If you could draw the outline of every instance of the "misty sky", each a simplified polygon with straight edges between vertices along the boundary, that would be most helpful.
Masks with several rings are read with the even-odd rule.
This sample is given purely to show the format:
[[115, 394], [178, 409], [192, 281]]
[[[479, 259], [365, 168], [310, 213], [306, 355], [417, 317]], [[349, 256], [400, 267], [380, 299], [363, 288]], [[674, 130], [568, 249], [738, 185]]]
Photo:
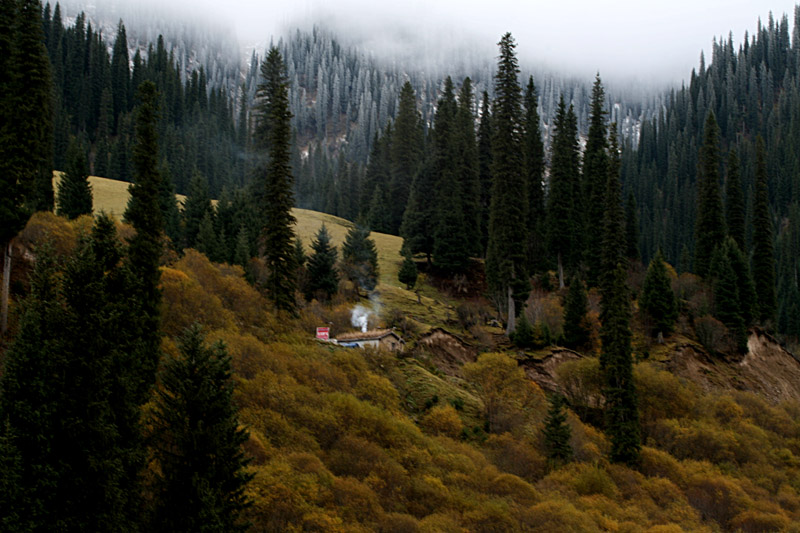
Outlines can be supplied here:
[[157, 4], [183, 10], [184, 4], [197, 7], [214, 21], [233, 25], [243, 44], [266, 41], [290, 28], [322, 24], [332, 25], [342, 39], [366, 44], [377, 54], [393, 53], [408, 54], [440, 48], [435, 55], [439, 57], [464, 46], [484, 52], [491, 57], [497, 54], [495, 44], [504, 32], [511, 30], [518, 44], [517, 50], [523, 66], [553, 68], [589, 78], [599, 69], [604, 78], [627, 79], [658, 83], [677, 82], [688, 77], [691, 68], [698, 64], [700, 50], [704, 48], [708, 61], [713, 36], [727, 36], [731, 30], [737, 49], [746, 29], [752, 34], [760, 16], [765, 25], [770, 11], [779, 19], [784, 12], [793, 20], [794, 2], [789, 0], [571, 0], [482, 0], [414, 0], [397, 2], [376, 0], [168, 0]]

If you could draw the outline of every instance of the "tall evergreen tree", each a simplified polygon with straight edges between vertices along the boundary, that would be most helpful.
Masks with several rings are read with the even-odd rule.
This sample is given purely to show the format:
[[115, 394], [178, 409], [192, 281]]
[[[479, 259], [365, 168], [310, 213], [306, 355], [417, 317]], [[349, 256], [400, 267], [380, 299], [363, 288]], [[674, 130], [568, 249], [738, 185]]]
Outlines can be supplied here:
[[527, 250], [529, 263], [535, 270], [541, 270], [546, 267], [544, 233], [544, 191], [543, 187], [544, 173], [544, 146], [541, 133], [537, 94], [532, 75], [528, 81], [524, 96], [524, 105], [525, 109], [523, 145], [528, 196], [528, 214], [527, 221], [528, 239]]
[[159, 197], [161, 179], [158, 170], [158, 139], [157, 132], [159, 95], [154, 83], [148, 81], [141, 84], [137, 92], [138, 105], [136, 110], [135, 141], [132, 157], [136, 182], [129, 187], [130, 197], [125, 216], [136, 232], [129, 242], [126, 265], [128, 273], [127, 287], [116, 289], [123, 293], [119, 298], [129, 316], [126, 337], [118, 339], [123, 351], [115, 365], [116, 381], [114, 385], [119, 401], [115, 406], [115, 414], [121, 440], [125, 443], [123, 484], [130, 499], [126, 507], [129, 522], [136, 525], [141, 519], [139, 507], [141, 471], [145, 464], [146, 453], [141, 431], [141, 407], [149, 400], [161, 352], [160, 321], [161, 296], [159, 267], [163, 246], [163, 222]]
[[455, 139], [456, 161], [464, 223], [462, 230], [468, 246], [467, 251], [470, 256], [479, 256], [483, 254], [483, 250], [480, 245], [480, 219], [481, 215], [480, 198], [480, 184], [478, 150], [475, 129], [475, 114], [473, 104], [474, 98], [471, 79], [467, 76], [463, 81], [458, 97], [458, 108], [455, 120]]
[[192, 326], [180, 340], [180, 356], [168, 358], [165, 362], [152, 419], [154, 438], [154, 455], [159, 467], [154, 486], [155, 509], [150, 531], [179, 532], [245, 531], [250, 526], [242, 518], [242, 513], [250, 504], [245, 494], [245, 486], [253, 476], [245, 471], [247, 461], [241, 448], [248, 437], [247, 431], [239, 426], [236, 409], [233, 403], [233, 387], [230, 357], [221, 343], [206, 347], [200, 326]]
[[579, 173], [579, 158], [576, 121], [572, 105], [567, 109], [562, 95], [560, 99], [554, 125], [556, 131], [553, 135], [549, 191], [546, 218], [548, 249], [557, 258], [559, 285], [562, 289], [565, 285], [565, 269], [570, 269], [577, 265], [573, 260], [580, 252], [580, 235], [582, 228], [579, 207], [580, 186]]
[[627, 287], [625, 282], [627, 270], [623, 263], [619, 263], [610, 280], [609, 290], [603, 294], [601, 334], [602, 345], [601, 364], [605, 384], [604, 389], [606, 417], [606, 431], [611, 441], [610, 460], [631, 465], [638, 464], [641, 445], [641, 432], [639, 424], [638, 406], [633, 375], [633, 365], [631, 345], [630, 314], [630, 304]]
[[338, 292], [338, 274], [336, 268], [337, 250], [331, 243], [330, 236], [324, 223], [312, 240], [311, 247], [313, 252], [308, 261], [307, 273], [308, 277], [305, 293], [306, 300], [310, 301], [315, 298], [322, 300], [329, 300]]
[[[128, 111], [129, 107], [130, 93], [131, 89], [130, 84], [130, 78], [127, 33], [124, 25], [120, 19], [118, 24], [116, 37], [113, 48], [110, 68], [111, 84], [113, 100], [113, 132], [118, 132], [120, 115]], [[132, 89], [136, 90], [136, 86]]]
[[528, 211], [522, 147], [522, 93], [517, 77], [519, 69], [514, 50], [516, 45], [510, 33], [505, 33], [499, 43], [500, 53], [495, 81], [495, 102], [493, 107], [492, 168], [493, 179], [489, 226], [489, 235], [486, 265], [488, 282], [491, 290], [507, 301], [507, 335], [514, 331], [518, 305], [526, 300], [530, 289], [526, 264], [526, 252], [527, 234], [524, 222]]
[[88, 166], [84, 149], [81, 142], [72, 137], [67, 152], [67, 166], [58, 184], [58, 214], [70, 219], [74, 219], [83, 214], [91, 214], [93, 206], [92, 188], [88, 181]]
[[11, 68], [13, 97], [3, 96], [13, 108], [13, 129], [15, 138], [10, 148], [13, 168], [19, 171], [17, 179], [25, 184], [23, 188], [29, 207], [33, 210], [51, 211], [54, 205], [54, 194], [52, 185], [53, 139], [54, 132], [53, 113], [53, 85], [50, 61], [45, 47], [41, 15], [42, 7], [39, 0], [19, 0], [17, 7], [17, 20]]
[[403, 257], [403, 261], [400, 269], [398, 273], [398, 280], [406, 286], [407, 290], [411, 290], [415, 285], [417, 280], [418, 274], [417, 266], [413, 259], [413, 257], [408, 247], [404, 242], [401, 250], [401, 254]]
[[741, 183], [739, 159], [736, 150], [732, 148], [729, 153], [727, 169], [726, 192], [726, 218], [728, 234], [735, 240], [740, 249], [745, 250], [745, 206]]
[[207, 181], [202, 174], [196, 173], [189, 185], [189, 190], [184, 201], [182, 214], [183, 236], [183, 247], [190, 248], [195, 248], [202, 221], [208, 211], [212, 211], [212, 206], [210, 194], [208, 187]]
[[423, 130], [420, 117], [416, 105], [416, 98], [410, 82], [406, 81], [401, 89], [398, 101], [398, 109], [395, 121], [390, 151], [391, 169], [391, 179], [388, 198], [389, 202], [386, 207], [390, 215], [389, 233], [398, 234], [409, 197], [412, 181], [417, 171], [421, 161], [423, 145]]
[[342, 245], [342, 267], [344, 275], [356, 286], [368, 291], [373, 290], [377, 284], [379, 274], [377, 249], [374, 241], [369, 236], [371, 231], [367, 228], [356, 224], [350, 228]]
[[564, 398], [560, 395], [556, 394], [549, 397], [549, 408], [544, 423], [543, 433], [547, 458], [555, 466], [570, 462], [573, 456], [573, 452], [569, 442], [571, 437], [571, 431], [570, 427], [567, 423], [567, 417], [565, 411], [565, 403]]
[[[582, 172], [583, 193], [585, 202], [583, 211], [584, 215], [584, 232], [590, 232], [602, 218], [604, 205], [604, 196], [609, 168], [609, 162], [605, 104], [605, 93], [598, 73], [593, 86], [590, 110], [590, 122], [586, 146], [584, 153]], [[588, 238], [586, 242], [583, 258], [587, 268], [587, 281], [590, 286], [597, 285], [601, 269], [600, 260], [600, 253], [601, 243], [599, 239]]]
[[[435, 214], [436, 204], [436, 182], [433, 158], [428, 157], [423, 162], [413, 181], [408, 203], [406, 207], [400, 233], [411, 254], [423, 253], [430, 264], [434, 248]], [[382, 204], [375, 213], [375, 218], [385, 213]], [[375, 221], [371, 217], [369, 221], [372, 228]], [[373, 205], [378, 205], [376, 200]]]
[[625, 226], [626, 248], [626, 255], [629, 260], [636, 261], [640, 260], [639, 241], [639, 224], [638, 220], [636, 202], [634, 197], [632, 191], [629, 191], [625, 208]]
[[295, 290], [296, 286], [293, 241], [295, 219], [291, 212], [293, 205], [293, 187], [290, 163], [291, 114], [289, 110], [288, 82], [282, 57], [277, 48], [272, 47], [261, 67], [262, 82], [258, 89], [260, 120], [257, 130], [256, 148], [269, 153], [269, 160], [262, 172], [260, 196], [263, 202], [264, 218], [262, 233], [262, 244], [268, 269], [267, 292], [277, 308], [292, 315], [296, 314]]
[[753, 267], [752, 272], [756, 290], [758, 311], [758, 319], [762, 324], [771, 326], [775, 319], [777, 305], [775, 287], [775, 260], [772, 223], [770, 216], [768, 182], [765, 143], [759, 135], [756, 142], [756, 188], [753, 203]]
[[715, 246], [723, 241], [726, 234], [725, 220], [719, 186], [719, 129], [713, 112], [709, 112], [705, 122], [703, 143], [699, 151], [697, 173], [697, 188], [698, 192], [697, 207], [697, 217], [695, 227], [695, 260], [694, 265], [697, 274], [704, 277], [708, 275], [713, 251]]
[[678, 316], [677, 302], [673, 292], [662, 254], [659, 250], [648, 266], [639, 303], [640, 308], [648, 319], [651, 329], [650, 334], [665, 335], [671, 333]]
[[492, 131], [489, 92], [483, 91], [482, 98], [480, 120], [477, 139], [479, 170], [481, 218], [480, 222], [481, 240], [481, 255], [485, 256], [487, 250], [492, 186], [491, 161], [492, 163]]
[[746, 352], [747, 348], [747, 338], [746, 325], [741, 312], [738, 279], [729, 259], [727, 243], [723, 242], [716, 247], [709, 270], [709, 277], [713, 280], [714, 302], [714, 314], [728, 329], [730, 336], [735, 340], [737, 351]]

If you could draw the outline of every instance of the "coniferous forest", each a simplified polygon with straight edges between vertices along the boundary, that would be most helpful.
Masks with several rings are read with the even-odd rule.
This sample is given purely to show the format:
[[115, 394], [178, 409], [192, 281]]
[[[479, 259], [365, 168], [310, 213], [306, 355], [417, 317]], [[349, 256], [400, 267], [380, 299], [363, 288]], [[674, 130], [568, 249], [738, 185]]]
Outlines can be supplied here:
[[434, 70], [383, 61], [343, 44], [322, 27], [290, 33], [239, 65], [215, 45], [99, 19], [32, 0], [0, 0], [0, 244], [3, 258], [0, 333], [0, 531], [431, 531], [800, 531], [800, 45], [800, 11], [767, 20], [735, 47], [733, 37], [714, 39], [709, 64], [703, 56], [681, 88], [643, 96], [617, 90], [596, 73], [590, 83], [527, 68], [519, 60], [519, 44], [511, 33], [500, 35], [494, 61], [471, 58]]

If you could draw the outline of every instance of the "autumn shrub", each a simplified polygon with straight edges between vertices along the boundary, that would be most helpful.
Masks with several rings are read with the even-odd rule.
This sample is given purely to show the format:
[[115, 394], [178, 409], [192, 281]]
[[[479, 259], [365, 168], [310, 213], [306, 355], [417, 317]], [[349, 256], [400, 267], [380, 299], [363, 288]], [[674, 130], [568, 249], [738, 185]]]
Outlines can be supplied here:
[[686, 494], [688, 500], [702, 515], [715, 521], [723, 528], [728, 528], [731, 520], [744, 511], [752, 507], [752, 501], [733, 478], [711, 472], [706, 472], [693, 476], [689, 479]]
[[47, 243], [52, 249], [56, 256], [66, 256], [73, 252], [77, 244], [78, 233], [74, 224], [65, 218], [50, 212], [40, 211], [33, 214], [28, 221], [25, 227], [17, 237], [19, 243], [29, 249], [34, 249]]
[[545, 533], [561, 533], [566, 531], [581, 532], [591, 532], [600, 531], [600, 529], [592, 518], [587, 514], [579, 510], [570, 502], [563, 500], [552, 498], [543, 501], [532, 506], [522, 513], [521, 522], [527, 531], [533, 531]]
[[374, 523], [383, 514], [383, 510], [375, 493], [366, 485], [354, 477], [336, 477], [332, 484], [333, 501], [337, 508], [338, 513], [347, 521], [354, 522]]
[[606, 470], [595, 464], [590, 464], [580, 463], [575, 465], [573, 472], [574, 476], [572, 480], [571, 485], [577, 494], [584, 496], [586, 495], [599, 494], [611, 499], [615, 498], [618, 492], [617, 487], [613, 480]]
[[697, 399], [697, 391], [688, 383], [682, 382], [678, 377], [671, 373], [660, 369], [652, 363], [640, 363], [634, 367], [634, 376], [639, 404], [640, 419], [644, 431], [643, 436], [648, 437], [648, 428], [656, 421], [663, 418], [682, 418], [690, 413]]
[[419, 522], [417, 519], [410, 515], [402, 513], [388, 513], [382, 520], [377, 530], [380, 533], [417, 533], [420, 529]]
[[782, 531], [786, 531], [790, 524], [790, 519], [781, 514], [773, 513], [765, 513], [751, 508], [740, 513], [729, 521], [729, 526], [731, 530], [740, 531], [743, 533], [760, 533]]
[[457, 410], [452, 405], [437, 405], [430, 409], [421, 419], [420, 424], [429, 434], [446, 436], [454, 439], [459, 437], [463, 429], [463, 423]]
[[681, 488], [685, 487], [686, 481], [686, 475], [683, 467], [677, 459], [668, 453], [662, 450], [647, 446], [642, 446], [640, 454], [640, 464], [639, 468], [642, 473], [649, 477], [662, 477], [671, 481]]
[[171, 268], [162, 268], [160, 285], [163, 299], [162, 329], [167, 335], [176, 336], [194, 323], [198, 323], [209, 329], [235, 330], [235, 320], [233, 314], [224, 308], [222, 302], [216, 295], [210, 294], [195, 280], [182, 271]]
[[502, 471], [513, 474], [529, 481], [536, 481], [547, 473], [547, 461], [537, 448], [524, 440], [514, 438], [511, 434], [505, 433], [500, 435], [491, 435], [485, 445], [486, 453], [493, 463]]
[[695, 332], [699, 341], [707, 350], [713, 354], [727, 352], [734, 348], [734, 344], [727, 328], [724, 324], [710, 315], [706, 315], [699, 318], [695, 321]]
[[530, 294], [525, 311], [527, 314], [528, 321], [532, 324], [540, 323], [547, 327], [550, 335], [553, 339], [557, 339], [562, 335], [564, 321], [563, 317], [564, 311], [560, 298], [557, 292], [551, 292], [540, 289], [534, 289]]
[[381, 447], [370, 441], [354, 435], [346, 434], [338, 440], [328, 452], [328, 458], [327, 463], [330, 469], [338, 476], [349, 476], [362, 480], [370, 474], [375, 467], [382, 463], [393, 461]]
[[520, 505], [527, 506], [532, 505], [540, 499], [540, 495], [532, 485], [514, 474], [503, 473], [498, 475], [491, 480], [486, 488], [488, 493], [510, 499]]
[[470, 511], [465, 513], [464, 518], [469, 531], [477, 533], [514, 532], [521, 530], [518, 524], [513, 518], [509, 509], [508, 503], [504, 500], [497, 499], [493, 499], [484, 502], [478, 507]]
[[556, 381], [573, 410], [582, 415], [589, 409], [601, 408], [603, 399], [602, 395], [603, 379], [599, 365], [599, 359], [594, 357], [582, 357], [575, 360], [568, 361], [558, 366], [555, 372]]

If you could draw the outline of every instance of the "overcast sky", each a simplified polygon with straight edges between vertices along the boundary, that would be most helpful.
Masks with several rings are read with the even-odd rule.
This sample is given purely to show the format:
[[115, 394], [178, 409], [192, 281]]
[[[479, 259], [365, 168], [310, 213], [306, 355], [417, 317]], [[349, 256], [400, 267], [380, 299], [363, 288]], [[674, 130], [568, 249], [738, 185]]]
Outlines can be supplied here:
[[[746, 29], [753, 34], [759, 16], [766, 25], [769, 12], [773, 12], [777, 21], [786, 12], [792, 25], [795, 2], [788, 0], [523, 0], [412, 0], [406, 1], [350, 0], [162, 0], [157, 3], [182, 10], [189, 5], [216, 21], [233, 25], [243, 45], [267, 41], [271, 35], [278, 36], [289, 28], [323, 24], [333, 25], [344, 41], [350, 38], [369, 45], [379, 55], [387, 50], [415, 50], [443, 46], [468, 46], [496, 56], [495, 44], [505, 31], [512, 32], [518, 44], [517, 50], [523, 66], [546, 66], [589, 77], [599, 70], [604, 78], [629, 79], [659, 83], [675, 83], [687, 78], [692, 67], [698, 65], [700, 49], [704, 49], [709, 61], [712, 38], [732, 32], [737, 49]], [[442, 41], [431, 36], [443, 35]]]

